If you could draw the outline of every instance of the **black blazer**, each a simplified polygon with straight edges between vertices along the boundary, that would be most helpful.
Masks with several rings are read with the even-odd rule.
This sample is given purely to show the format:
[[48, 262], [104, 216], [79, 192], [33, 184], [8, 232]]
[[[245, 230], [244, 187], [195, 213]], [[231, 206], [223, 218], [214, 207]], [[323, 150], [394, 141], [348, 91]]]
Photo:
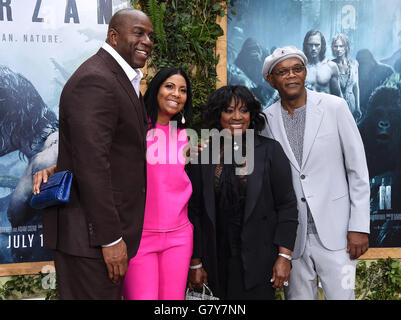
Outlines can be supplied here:
[[122, 237], [126, 243], [129, 259], [135, 255], [139, 246], [143, 224], [146, 190], [146, 112], [142, 97], [137, 96], [130, 81], [122, 69], [111, 55], [102, 48], [97, 53], [82, 64], [66, 83], [60, 98], [59, 119], [59, 151], [57, 165], [57, 170], [71, 170], [74, 176], [69, 203], [62, 207], [47, 209], [43, 216], [44, 242], [47, 247], [65, 252], [71, 255], [98, 258], [102, 257], [101, 245], [108, 244]]
[[[254, 170], [247, 178], [247, 192], [241, 236], [241, 258], [243, 265], [246, 290], [262, 283], [269, 282], [272, 276], [272, 270], [278, 254], [278, 245], [293, 250], [295, 241], [298, 222], [297, 202], [293, 188], [291, 172], [289, 162], [278, 142], [255, 134], [254, 163]], [[191, 164], [188, 171], [193, 187], [193, 192], [189, 204], [189, 217], [194, 227], [194, 235], [193, 258], [201, 258], [204, 267], [208, 275], [208, 281], [213, 290], [218, 292], [217, 262], [216, 233], [216, 209], [214, 190], [214, 180], [215, 164]], [[209, 147], [203, 152], [209, 152]]]

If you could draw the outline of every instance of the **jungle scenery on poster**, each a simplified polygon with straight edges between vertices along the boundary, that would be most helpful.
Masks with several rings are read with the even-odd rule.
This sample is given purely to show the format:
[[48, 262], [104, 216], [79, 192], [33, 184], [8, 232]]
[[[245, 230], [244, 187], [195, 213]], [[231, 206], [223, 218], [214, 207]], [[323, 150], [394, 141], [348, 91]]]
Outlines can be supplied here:
[[113, 12], [128, 6], [129, 1], [119, 0], [21, 0], [11, 1], [0, 1], [0, 264], [23, 262], [52, 261], [51, 251], [43, 247], [42, 220], [41, 211], [30, 208], [28, 204], [32, 189], [32, 175], [37, 171], [56, 163], [58, 149], [58, 105], [61, 92], [65, 83], [78, 66], [101, 47], [105, 40], [108, 24]]
[[359, 128], [365, 147], [370, 177], [371, 191], [371, 224], [370, 247], [401, 247], [401, 97], [400, 93], [401, 53], [401, 1], [395, 0], [232, 0], [228, 13], [227, 52], [227, 83], [232, 84], [241, 84], [250, 87], [265, 109], [278, 99], [278, 94], [263, 78], [261, 72], [265, 57], [273, 52], [275, 48], [290, 45], [294, 45], [305, 53], [308, 58], [306, 86], [313, 90], [326, 92], [343, 97], [347, 102]]

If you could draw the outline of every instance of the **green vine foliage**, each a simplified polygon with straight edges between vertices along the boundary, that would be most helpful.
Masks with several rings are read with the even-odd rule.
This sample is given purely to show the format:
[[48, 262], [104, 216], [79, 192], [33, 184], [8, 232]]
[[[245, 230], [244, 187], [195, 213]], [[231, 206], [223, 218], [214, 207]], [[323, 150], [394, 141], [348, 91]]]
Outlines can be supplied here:
[[164, 27], [164, 20], [166, 9], [166, 4], [162, 3], [159, 5], [157, 0], [149, 0], [147, 6], [147, 8], [149, 15], [151, 18], [155, 33], [155, 38], [159, 48], [159, 51], [163, 53], [167, 51], [167, 40], [166, 33]]
[[[355, 288], [355, 298], [358, 300], [401, 300], [401, 267], [400, 260], [388, 257], [387, 259], [381, 259], [369, 261], [361, 260], [357, 261], [356, 279]], [[285, 300], [284, 289], [277, 289], [275, 299], [278, 300]], [[321, 288], [318, 289], [318, 300], [325, 300], [324, 294]]]
[[[401, 300], [401, 269], [400, 260], [388, 257], [387, 259], [381, 259], [370, 261], [357, 261], [355, 293], [356, 300]], [[49, 274], [40, 273], [33, 275], [28, 275], [12, 276], [11, 279], [0, 286], [0, 300], [9, 300], [36, 297], [43, 297], [47, 300], [54, 300], [58, 299], [57, 288], [48, 285], [50, 284], [46, 278]], [[285, 300], [284, 292], [281, 288], [276, 291], [276, 300]], [[325, 299], [322, 290], [319, 288], [318, 296], [319, 300]], [[47, 286], [44, 290], [44, 281]]]
[[388, 257], [387, 259], [381, 259], [368, 263], [365, 261], [358, 262], [356, 290], [355, 288], [356, 297], [361, 300], [401, 300], [401, 269], [400, 260]]
[[[49, 274], [45, 273], [39, 273], [32, 275], [19, 275], [11, 276], [11, 279], [7, 281], [2, 285], [0, 285], [0, 300], [10, 300], [23, 299], [35, 297], [45, 298], [47, 300], [56, 300], [59, 298], [55, 281], [54, 281], [53, 285], [49, 284]], [[55, 280], [55, 275], [56, 274], [52, 274], [52, 278]]]
[[225, 7], [228, 1], [204, 0], [168, 0], [164, 1], [152, 0], [131, 0], [132, 6], [141, 8], [150, 17], [156, 34], [155, 36], [153, 53], [149, 65], [150, 71], [146, 78], [149, 82], [153, 74], [162, 67], [171, 66], [182, 68], [189, 76], [193, 93], [194, 116], [193, 129], [201, 129], [200, 107], [206, 103], [208, 95], [216, 89], [217, 78], [216, 69], [219, 59], [215, 52], [217, 39], [225, 33], [216, 21], [218, 16], [225, 17]]

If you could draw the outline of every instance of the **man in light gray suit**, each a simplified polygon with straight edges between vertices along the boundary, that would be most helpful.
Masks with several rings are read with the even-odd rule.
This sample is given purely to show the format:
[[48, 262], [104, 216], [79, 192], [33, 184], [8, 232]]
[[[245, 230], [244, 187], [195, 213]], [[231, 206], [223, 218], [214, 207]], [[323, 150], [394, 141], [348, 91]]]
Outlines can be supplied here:
[[336, 96], [312, 91], [305, 88], [307, 58], [304, 53], [292, 46], [277, 49], [265, 59], [262, 73], [264, 77], [279, 93], [281, 99], [265, 110], [268, 125], [263, 134], [280, 142], [291, 164], [294, 187], [298, 201], [299, 221], [296, 244], [292, 257], [291, 279], [286, 289], [287, 299], [317, 299], [318, 279], [320, 279], [326, 299], [354, 299], [354, 288], [356, 265], [356, 259], [368, 250], [369, 243], [368, 238], [370, 218], [370, 210], [369, 206], [370, 194], [369, 179], [364, 149], [358, 129], [345, 100]]

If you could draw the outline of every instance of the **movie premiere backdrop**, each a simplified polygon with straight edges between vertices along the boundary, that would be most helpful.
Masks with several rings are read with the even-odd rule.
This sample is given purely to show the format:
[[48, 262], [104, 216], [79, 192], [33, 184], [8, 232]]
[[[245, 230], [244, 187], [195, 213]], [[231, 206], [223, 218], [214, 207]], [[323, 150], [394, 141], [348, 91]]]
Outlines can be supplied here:
[[[370, 175], [371, 191], [371, 225], [370, 246], [386, 248], [391, 247], [401, 247], [401, 101], [400, 97], [401, 47], [401, 0], [231, 0], [231, 7], [228, 11], [227, 38], [227, 83], [232, 84], [242, 84], [252, 89], [265, 108], [278, 99], [278, 94], [262, 77], [261, 72], [264, 58], [276, 48], [293, 44], [313, 60], [312, 43], [320, 45], [319, 55], [314, 64], [308, 64], [307, 86], [318, 91], [324, 91], [343, 96], [348, 103], [358, 125], [365, 146]], [[337, 46], [349, 43], [345, 61]], [[345, 62], [342, 67], [336, 62], [341, 60]], [[304, 41], [311, 46], [304, 48]]]
[[[401, 166], [401, 109], [399, 96], [401, 59], [401, 0], [233, 0], [228, 11], [227, 42], [227, 78], [229, 83], [238, 83], [247, 85], [261, 101], [265, 108], [277, 99], [279, 95], [262, 79], [261, 70], [264, 58], [277, 47], [292, 44], [302, 49], [305, 36], [309, 30], [319, 30], [326, 41], [325, 56], [319, 65], [326, 66], [326, 70], [316, 72], [323, 80], [327, 74], [327, 67], [334, 58], [331, 48], [331, 43], [335, 35], [341, 33], [346, 35], [349, 41], [349, 66], [353, 67], [352, 74], [338, 75], [339, 86], [345, 89], [356, 84], [362, 118], [355, 114], [366, 147], [371, 183], [371, 247], [401, 247]], [[28, 205], [32, 187], [32, 173], [56, 163], [58, 135], [58, 105], [60, 93], [67, 79], [82, 62], [97, 51], [105, 39], [108, 22], [114, 12], [130, 5], [124, 0], [0, 0], [0, 264], [45, 261], [52, 260], [50, 252], [43, 247], [41, 212], [31, 209]], [[356, 99], [344, 94], [350, 104]]]
[[52, 260], [51, 252], [43, 247], [42, 222], [41, 212], [30, 208], [28, 204], [32, 189], [32, 176], [36, 171], [55, 164], [57, 155], [58, 129], [58, 105], [61, 91], [66, 81], [79, 65], [101, 47], [105, 39], [109, 20], [115, 11], [127, 7], [129, 1], [101, 0], [0, 0], [0, 264], [46, 261]]

